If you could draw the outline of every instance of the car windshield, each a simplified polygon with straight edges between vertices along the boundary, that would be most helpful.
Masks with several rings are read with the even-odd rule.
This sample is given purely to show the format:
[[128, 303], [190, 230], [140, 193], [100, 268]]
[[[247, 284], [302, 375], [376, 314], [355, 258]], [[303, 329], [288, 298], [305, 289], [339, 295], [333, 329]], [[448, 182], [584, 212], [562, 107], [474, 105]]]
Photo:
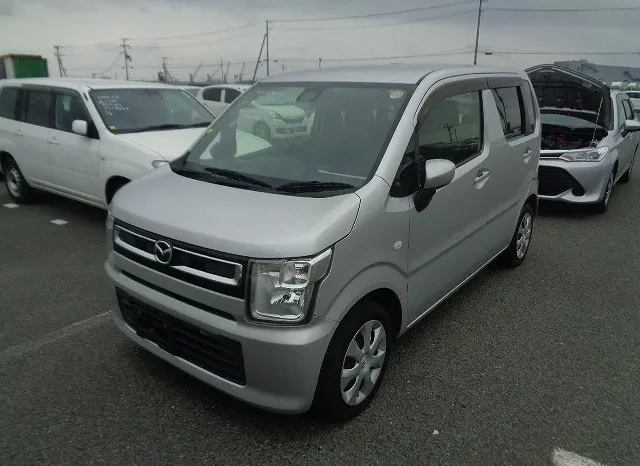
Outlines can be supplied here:
[[288, 85], [263, 84], [255, 86], [240, 96], [200, 139], [186, 157], [171, 164], [175, 172], [186, 174], [200, 172], [198, 179], [208, 179], [202, 173], [215, 173], [212, 182], [226, 176], [261, 189], [272, 189], [276, 191], [337, 191], [361, 187], [373, 173], [415, 86], [391, 84], [355, 84], [325, 83], [299, 84]]
[[114, 133], [126, 133], [165, 130], [208, 126], [214, 118], [197, 100], [184, 90], [180, 89], [146, 88], [131, 88], [129, 89], [111, 89], [95, 90], [91, 92], [91, 97], [107, 128]]

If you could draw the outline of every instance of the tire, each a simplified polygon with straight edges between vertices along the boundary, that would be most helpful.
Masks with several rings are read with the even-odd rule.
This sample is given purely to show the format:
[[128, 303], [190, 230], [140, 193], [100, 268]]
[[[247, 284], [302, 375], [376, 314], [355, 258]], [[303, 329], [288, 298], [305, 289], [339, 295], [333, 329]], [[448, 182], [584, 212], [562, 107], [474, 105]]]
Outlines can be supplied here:
[[9, 157], [5, 160], [4, 169], [5, 184], [11, 198], [18, 203], [26, 203], [32, 198], [34, 190], [27, 182], [16, 163], [12, 158]]
[[[355, 305], [340, 324], [331, 341], [324, 359], [314, 399], [314, 409], [323, 417], [335, 421], [343, 422], [352, 419], [365, 410], [372, 400], [381, 384], [386, 370], [394, 341], [393, 327], [388, 314], [379, 304], [371, 300], [363, 300]], [[364, 344], [362, 335], [368, 328], [372, 328], [373, 342], [377, 347], [373, 352], [363, 352]], [[351, 376], [345, 378], [346, 383], [343, 391], [342, 378], [343, 370], [356, 369]], [[352, 393], [351, 404], [344, 400]], [[358, 359], [349, 355], [354, 354]], [[352, 343], [357, 346], [352, 348]], [[359, 388], [354, 389], [359, 384]]]
[[515, 268], [521, 265], [524, 261], [528, 252], [533, 232], [533, 225], [535, 216], [533, 208], [529, 204], [525, 204], [520, 214], [516, 228], [510, 244], [500, 258], [500, 262], [509, 267]]
[[253, 134], [258, 137], [266, 141], [271, 141], [271, 133], [270, 129], [268, 125], [262, 121], [258, 121], [253, 128]]
[[634, 157], [633, 157], [629, 168], [620, 179], [621, 182], [626, 183], [630, 182], [631, 178], [632, 171], [634, 166], [635, 158], [635, 154]]
[[611, 197], [614, 185], [615, 174], [615, 170], [610, 173], [605, 192], [601, 201], [593, 205], [594, 211], [598, 213], [603, 214], [607, 212]]

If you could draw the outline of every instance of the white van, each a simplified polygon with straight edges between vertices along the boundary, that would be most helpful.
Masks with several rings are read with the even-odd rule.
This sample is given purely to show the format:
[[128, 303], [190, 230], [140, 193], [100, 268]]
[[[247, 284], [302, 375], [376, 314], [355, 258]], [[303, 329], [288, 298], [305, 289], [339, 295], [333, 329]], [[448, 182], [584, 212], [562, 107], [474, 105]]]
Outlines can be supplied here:
[[100, 207], [106, 207], [117, 190], [128, 182], [167, 162], [179, 157], [204, 131], [214, 119], [213, 115], [189, 93], [179, 88], [161, 84], [122, 82], [103, 80], [42, 79], [4, 80], [0, 83], [0, 169], [5, 173], [5, 182], [10, 195], [17, 202], [27, 202], [34, 188], [47, 191]]
[[[134, 342], [186, 372], [235, 397], [275, 412], [300, 413], [315, 405], [324, 415], [344, 421], [367, 408], [381, 382], [396, 340], [495, 258], [511, 267], [523, 264], [531, 241], [536, 210], [541, 123], [529, 77], [522, 71], [503, 68], [405, 65], [317, 70], [280, 74], [261, 81], [237, 99], [183, 156], [125, 187], [114, 198], [107, 218], [108, 272], [114, 286], [119, 308], [112, 313], [117, 326]], [[269, 96], [268, 106], [287, 108], [295, 105], [314, 116], [310, 131], [299, 138], [262, 139], [241, 128], [241, 120], [262, 96]]]

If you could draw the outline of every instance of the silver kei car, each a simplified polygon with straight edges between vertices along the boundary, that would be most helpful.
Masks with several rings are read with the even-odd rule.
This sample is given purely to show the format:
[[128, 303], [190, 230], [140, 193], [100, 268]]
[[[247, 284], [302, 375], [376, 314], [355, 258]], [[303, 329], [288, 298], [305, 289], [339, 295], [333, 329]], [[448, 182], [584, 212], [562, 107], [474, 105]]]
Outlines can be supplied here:
[[556, 65], [541, 65], [526, 70], [533, 84], [540, 107], [542, 126], [541, 154], [539, 172], [539, 199], [581, 204], [591, 204], [599, 212], [604, 213], [608, 208], [613, 188], [618, 181], [629, 182], [639, 148], [640, 138], [638, 134], [640, 123], [635, 118], [635, 112], [628, 95], [619, 91], [611, 91], [608, 86], [592, 78]]
[[[300, 413], [315, 405], [322, 413], [337, 419], [350, 419], [368, 406], [382, 382], [396, 339], [497, 257], [511, 267], [522, 264], [530, 247], [537, 204], [537, 173], [540, 143], [540, 118], [530, 81], [523, 71], [501, 68], [432, 66], [417, 65], [326, 69], [277, 75], [261, 81], [236, 99], [182, 158], [125, 187], [114, 197], [108, 219], [108, 258], [105, 267], [115, 289], [118, 307], [113, 314], [117, 326], [133, 341], [177, 367], [232, 396], [275, 412]], [[297, 107], [315, 116], [309, 130], [298, 138], [262, 139], [238, 125], [243, 113], [265, 94], [272, 106]]]

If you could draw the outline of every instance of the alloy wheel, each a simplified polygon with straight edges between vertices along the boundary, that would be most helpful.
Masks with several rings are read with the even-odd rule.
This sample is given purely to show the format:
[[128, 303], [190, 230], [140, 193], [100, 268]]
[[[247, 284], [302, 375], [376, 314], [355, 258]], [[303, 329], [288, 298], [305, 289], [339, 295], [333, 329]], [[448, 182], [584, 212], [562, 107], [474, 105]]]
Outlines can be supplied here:
[[613, 177], [614, 177], [613, 173], [611, 173], [607, 183], [606, 191], [605, 192], [605, 196], [604, 200], [605, 206], [608, 206], [610, 199], [612, 191], [613, 185]]
[[518, 229], [516, 246], [516, 250], [517, 258], [521, 260], [526, 254], [531, 240], [533, 220], [532, 215], [527, 211], [523, 216], [520, 222]]
[[20, 197], [21, 185], [21, 176], [17, 168], [12, 166], [8, 171], [7, 175], [7, 187], [12, 196], [16, 197]]
[[347, 405], [354, 406], [364, 401], [371, 393], [379, 380], [385, 361], [387, 345], [387, 339], [385, 329], [382, 323], [377, 320], [370, 320], [359, 329], [353, 337], [347, 349], [342, 365], [340, 381], [340, 387], [343, 400]]

